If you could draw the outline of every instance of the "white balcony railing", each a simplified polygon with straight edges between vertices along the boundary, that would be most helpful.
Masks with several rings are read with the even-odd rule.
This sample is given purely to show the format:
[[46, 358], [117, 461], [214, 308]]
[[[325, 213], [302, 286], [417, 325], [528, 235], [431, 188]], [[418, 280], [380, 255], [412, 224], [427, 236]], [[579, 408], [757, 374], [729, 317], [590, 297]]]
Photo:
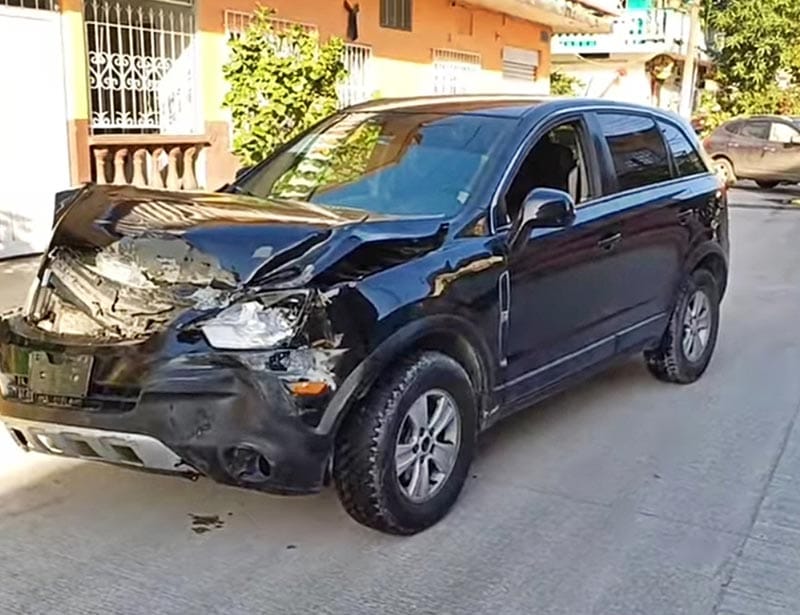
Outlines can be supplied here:
[[611, 54], [654, 54], [664, 53], [685, 55], [687, 49], [690, 27], [689, 15], [679, 11], [667, 9], [656, 9], [652, 10], [629, 10], [614, 20], [612, 33], [606, 34], [560, 34], [553, 37], [551, 51], [552, 55], [571, 55], [592, 53]]

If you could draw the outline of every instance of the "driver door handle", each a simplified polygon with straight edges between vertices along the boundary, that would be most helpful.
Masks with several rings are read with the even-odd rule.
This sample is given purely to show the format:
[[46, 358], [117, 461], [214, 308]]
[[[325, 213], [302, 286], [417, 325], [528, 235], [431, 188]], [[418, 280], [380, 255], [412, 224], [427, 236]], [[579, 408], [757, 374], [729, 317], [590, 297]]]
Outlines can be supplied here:
[[763, 151], [772, 153], [777, 152], [777, 149], [773, 147], [768, 146], [764, 146], [766, 147], [763, 147]]
[[617, 232], [613, 234], [606, 236], [599, 240], [597, 244], [601, 249], [609, 251], [613, 249], [619, 242], [622, 238], [622, 233]]

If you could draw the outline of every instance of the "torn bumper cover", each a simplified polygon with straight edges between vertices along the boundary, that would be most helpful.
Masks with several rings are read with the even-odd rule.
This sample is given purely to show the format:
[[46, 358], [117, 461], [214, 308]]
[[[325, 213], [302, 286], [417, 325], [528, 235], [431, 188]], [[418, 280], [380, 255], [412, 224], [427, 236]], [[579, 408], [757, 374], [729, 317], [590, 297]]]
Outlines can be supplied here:
[[[100, 349], [74, 348], [31, 347], [31, 340], [8, 339], [9, 327], [0, 321], [0, 419], [23, 448], [60, 455], [115, 462], [154, 471], [208, 476], [217, 482], [280, 494], [314, 493], [322, 487], [332, 448], [332, 434], [322, 433], [314, 426], [314, 413], [301, 406], [277, 374], [256, 367], [252, 352], [244, 361], [229, 353], [201, 352], [151, 362], [139, 385], [109, 386], [106, 376], [113, 374], [124, 379], [126, 371], [142, 363], [141, 347], [131, 346], [128, 354]], [[159, 444], [174, 455], [174, 463], [165, 464], [168, 454], [154, 454]], [[150, 452], [139, 452], [141, 443], [148, 444]]]

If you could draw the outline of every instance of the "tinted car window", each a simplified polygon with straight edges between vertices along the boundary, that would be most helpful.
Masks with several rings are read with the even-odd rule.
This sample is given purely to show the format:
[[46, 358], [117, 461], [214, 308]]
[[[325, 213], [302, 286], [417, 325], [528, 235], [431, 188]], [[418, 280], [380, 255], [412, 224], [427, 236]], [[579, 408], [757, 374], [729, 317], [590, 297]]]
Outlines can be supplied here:
[[706, 172], [707, 170], [700, 156], [694, 147], [685, 135], [676, 126], [666, 123], [658, 122], [665, 140], [675, 162], [678, 177], [683, 177]]
[[618, 114], [598, 114], [603, 133], [608, 143], [618, 180], [620, 191], [644, 186], [671, 179], [672, 176], [665, 144], [654, 120], [643, 116]]
[[308, 202], [325, 207], [356, 209], [390, 215], [452, 216], [465, 206], [498, 146], [515, 123], [507, 118], [464, 115], [451, 115], [424, 113], [361, 112], [338, 115], [322, 127], [312, 131], [296, 143], [256, 169], [235, 185], [239, 190], [259, 197]]
[[724, 126], [724, 130], [732, 134], [740, 134], [743, 123], [741, 122], [734, 122]]
[[758, 139], [767, 140], [769, 133], [769, 122], [758, 121], [760, 122], [748, 122], [743, 125], [741, 131], [742, 136]]

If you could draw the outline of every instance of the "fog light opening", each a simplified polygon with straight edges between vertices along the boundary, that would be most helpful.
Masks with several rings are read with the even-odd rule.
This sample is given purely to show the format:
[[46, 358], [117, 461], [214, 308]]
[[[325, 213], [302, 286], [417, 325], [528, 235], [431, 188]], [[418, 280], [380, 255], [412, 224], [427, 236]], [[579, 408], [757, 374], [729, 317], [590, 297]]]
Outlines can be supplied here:
[[28, 441], [25, 435], [20, 429], [10, 428], [9, 430], [13, 439], [17, 444], [17, 445], [26, 450], [30, 448]]
[[230, 447], [224, 450], [223, 458], [226, 471], [235, 481], [249, 483], [261, 483], [266, 481], [271, 473], [271, 465], [268, 459], [259, 451], [252, 446], [243, 444]]

